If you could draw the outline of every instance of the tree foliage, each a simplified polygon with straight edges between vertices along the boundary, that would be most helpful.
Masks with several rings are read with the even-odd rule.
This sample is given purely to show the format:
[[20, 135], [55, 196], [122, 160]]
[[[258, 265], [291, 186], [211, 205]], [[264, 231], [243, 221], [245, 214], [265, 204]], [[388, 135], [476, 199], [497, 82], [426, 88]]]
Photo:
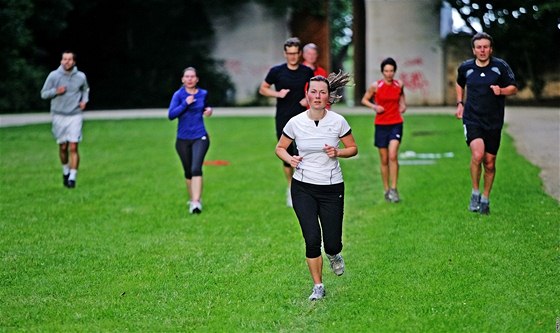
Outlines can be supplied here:
[[[321, 17], [327, 16], [323, 0], [168, 0], [163, 2], [158, 0], [0, 0], [0, 79], [0, 112], [15, 112], [48, 109], [48, 102], [40, 99], [40, 90], [49, 72], [57, 68], [63, 51], [71, 50], [77, 53], [77, 67], [87, 75], [91, 88], [89, 109], [166, 107], [173, 92], [180, 87], [181, 70], [187, 66], [194, 66], [198, 70], [201, 86], [209, 90], [210, 104], [215, 105], [229, 105], [233, 85], [223, 65], [211, 56], [214, 43], [214, 32], [212, 23], [215, 16], [227, 16], [241, 5], [252, 1], [262, 4], [273, 14], [285, 17], [295, 12], [303, 12]], [[344, 0], [336, 0], [335, 3], [344, 3]]]
[[86, 73], [91, 87], [91, 97], [90, 108], [127, 108], [166, 107], [174, 90], [179, 89], [182, 68], [192, 65], [198, 69], [201, 80], [200, 84], [212, 92], [209, 96], [213, 105], [223, 105], [228, 103], [228, 91], [233, 87], [228, 76], [218, 63], [210, 57], [214, 34], [210, 18], [211, 8], [202, 0], [169, 0], [163, 5], [161, 1], [151, 0], [96, 1], [82, 0], [1, 0], [3, 4], [0, 10], [0, 19], [3, 23], [0, 44], [2, 55], [0, 93], [0, 112], [15, 112], [33, 109], [46, 109], [48, 104], [39, 97], [41, 87], [49, 71], [58, 67], [62, 51], [70, 49], [77, 53], [77, 67]]
[[494, 52], [507, 61], [516, 73], [516, 77], [521, 87], [528, 84], [536, 99], [540, 99], [545, 83], [544, 72], [558, 70], [560, 62], [560, 49], [556, 46], [560, 44], [560, 0], [451, 0], [446, 2], [455, 8], [465, 22], [466, 27], [462, 33], [474, 34], [478, 29], [488, 33], [494, 38]]

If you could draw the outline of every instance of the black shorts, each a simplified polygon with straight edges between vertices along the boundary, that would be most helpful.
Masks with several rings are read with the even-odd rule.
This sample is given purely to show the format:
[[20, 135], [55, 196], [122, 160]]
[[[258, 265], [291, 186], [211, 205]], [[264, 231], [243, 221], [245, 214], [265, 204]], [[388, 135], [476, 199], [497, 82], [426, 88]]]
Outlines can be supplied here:
[[501, 128], [497, 129], [491, 129], [487, 130], [475, 125], [468, 125], [464, 124], [464, 133], [466, 141], [468, 147], [472, 141], [479, 138], [483, 140], [485, 148], [485, 152], [496, 156], [500, 146], [501, 138]]
[[382, 148], [388, 148], [390, 140], [398, 140], [400, 143], [402, 138], [403, 132], [403, 125], [401, 122], [400, 124], [386, 125], [375, 125], [375, 130], [374, 143], [375, 147]]

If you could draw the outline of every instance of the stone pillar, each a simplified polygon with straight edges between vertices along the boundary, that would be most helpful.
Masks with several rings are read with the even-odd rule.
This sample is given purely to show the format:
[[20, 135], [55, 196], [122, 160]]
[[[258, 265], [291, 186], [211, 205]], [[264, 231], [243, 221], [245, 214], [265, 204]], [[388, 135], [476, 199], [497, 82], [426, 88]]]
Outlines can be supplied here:
[[398, 67], [396, 78], [404, 82], [408, 105], [443, 105], [445, 101], [445, 64], [443, 50], [443, 42], [440, 37], [440, 27], [439, 10], [436, 6], [437, 0], [365, 0], [366, 34], [366, 86], [381, 78], [380, 63], [385, 57], [391, 57], [395, 59]]
[[216, 44], [212, 55], [217, 59], [222, 61], [224, 66], [236, 88], [234, 99], [237, 105], [254, 101], [257, 96], [259, 87], [271, 66], [285, 62], [283, 54], [283, 44], [289, 36], [289, 29], [286, 17], [280, 17], [268, 12], [263, 6], [250, 2], [239, 7], [237, 11], [226, 17], [221, 17], [215, 20]]

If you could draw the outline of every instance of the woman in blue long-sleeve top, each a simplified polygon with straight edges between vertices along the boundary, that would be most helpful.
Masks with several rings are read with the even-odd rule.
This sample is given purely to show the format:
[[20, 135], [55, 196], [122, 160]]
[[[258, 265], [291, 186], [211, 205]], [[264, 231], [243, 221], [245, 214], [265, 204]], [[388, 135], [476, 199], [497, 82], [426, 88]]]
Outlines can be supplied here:
[[188, 205], [190, 214], [198, 214], [202, 212], [201, 195], [202, 197], [202, 167], [205, 156], [209, 148], [210, 142], [209, 137], [204, 125], [203, 116], [211, 116], [212, 112], [212, 108], [207, 104], [207, 91], [197, 86], [199, 79], [195, 68], [189, 67], [183, 70], [182, 82], [183, 86], [173, 94], [168, 112], [168, 118], [171, 120], [178, 118], [178, 125], [176, 141], [176, 150], [180, 158], [184, 171], [189, 198]]

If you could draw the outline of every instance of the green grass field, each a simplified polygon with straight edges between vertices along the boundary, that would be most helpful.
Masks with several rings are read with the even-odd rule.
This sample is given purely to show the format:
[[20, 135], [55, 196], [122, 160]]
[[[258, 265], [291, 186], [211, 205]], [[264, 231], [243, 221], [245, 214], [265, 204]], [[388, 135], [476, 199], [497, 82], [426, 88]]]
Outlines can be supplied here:
[[274, 148], [273, 119], [265, 117], [207, 118], [212, 143], [206, 160], [228, 160], [229, 166], [205, 166], [204, 213], [196, 216], [187, 215], [185, 187], [179, 160], [174, 151], [175, 122], [158, 120], [86, 121], [77, 188], [63, 189], [56, 147], [48, 124], [0, 129], [1, 204], [0, 209], [0, 331], [75, 332], [155, 332], [184, 331], [229, 332], [554, 332], [560, 314], [559, 259], [560, 211], [558, 202], [545, 194], [536, 168], [515, 152], [511, 138], [504, 132], [491, 203], [492, 215], [482, 216], [467, 212], [470, 187], [468, 164], [470, 154], [463, 140], [461, 123], [450, 116], [409, 115], [400, 152], [453, 153], [455, 157], [437, 159], [433, 165], [401, 165], [399, 189], [403, 202], [395, 205], [384, 202], [370, 116], [347, 116], [359, 145], [359, 157], [341, 161], [346, 183], [344, 238], [345, 275], [337, 277], [324, 266], [325, 300], [311, 303], [307, 300], [312, 284], [304, 259], [304, 244], [294, 212], [285, 206], [285, 181]]

